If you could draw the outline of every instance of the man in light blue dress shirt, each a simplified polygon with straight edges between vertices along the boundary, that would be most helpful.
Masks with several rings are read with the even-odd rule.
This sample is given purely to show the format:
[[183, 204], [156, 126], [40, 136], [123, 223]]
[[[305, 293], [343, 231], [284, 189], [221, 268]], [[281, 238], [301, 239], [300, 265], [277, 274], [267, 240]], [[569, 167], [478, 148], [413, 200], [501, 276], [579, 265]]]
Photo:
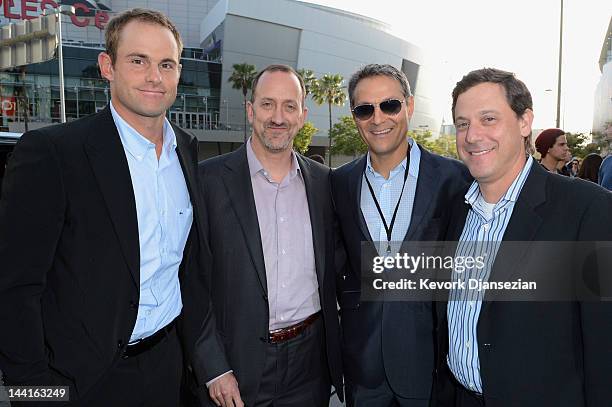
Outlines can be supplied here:
[[183, 364], [194, 345], [205, 309], [196, 260], [199, 248], [197, 228], [197, 140], [165, 120], [166, 111], [175, 101], [180, 72], [181, 38], [175, 26], [162, 13], [134, 8], [116, 16], [106, 28], [106, 50], [97, 58], [102, 76], [110, 82], [111, 104], [101, 112], [72, 122], [25, 133], [16, 148], [8, 169], [0, 203], [0, 257], [4, 263], [0, 279], [0, 319], [4, 328], [0, 337], [0, 365], [6, 385], [65, 386], [68, 390], [65, 400], [76, 406], [179, 406]]

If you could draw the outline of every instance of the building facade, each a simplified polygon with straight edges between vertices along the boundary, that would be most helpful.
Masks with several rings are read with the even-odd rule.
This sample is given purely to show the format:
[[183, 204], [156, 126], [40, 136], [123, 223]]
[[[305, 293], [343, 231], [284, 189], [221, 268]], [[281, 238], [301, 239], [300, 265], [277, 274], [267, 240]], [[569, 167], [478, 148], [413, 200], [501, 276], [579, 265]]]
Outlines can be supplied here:
[[594, 106], [594, 112], [592, 134], [602, 141], [607, 141], [607, 149], [604, 142], [604, 155], [612, 152], [612, 57], [612, 17], [604, 38], [600, 55], [599, 64], [600, 70], [602, 74], [595, 91]]
[[[234, 64], [247, 62], [259, 69], [273, 63], [284, 63], [294, 67], [313, 70], [317, 77], [326, 73], [341, 74], [347, 83], [351, 74], [361, 66], [370, 63], [389, 63], [402, 70], [408, 76], [415, 98], [415, 111], [410, 129], [429, 129], [437, 136], [443, 114], [434, 107], [432, 90], [435, 79], [423, 51], [414, 45], [392, 34], [390, 28], [381, 22], [345, 11], [293, 0], [268, 0], [264, 2], [244, 0], [25, 0], [20, 2], [4, 0], [0, 9], [0, 24], [35, 18], [44, 10], [62, 4], [75, 5], [76, 15], [62, 18], [66, 109], [67, 120], [72, 120], [98, 111], [107, 104], [109, 96], [108, 84], [100, 77], [97, 67], [97, 56], [104, 48], [104, 29], [111, 17], [129, 8], [144, 7], [161, 11], [175, 23], [184, 40], [185, 46], [181, 61], [183, 68], [176, 101], [168, 113], [169, 119], [195, 134], [201, 142], [202, 156], [210, 156], [231, 150], [242, 142], [245, 130], [243, 94], [228, 82]], [[2, 111], [1, 130], [18, 132], [59, 121], [59, 89], [58, 64], [57, 59], [0, 73], [0, 92]], [[320, 131], [313, 139], [313, 151], [323, 154], [326, 145], [329, 120], [327, 106], [318, 106], [308, 98], [309, 118]], [[348, 104], [332, 108], [332, 121], [351, 113]]]

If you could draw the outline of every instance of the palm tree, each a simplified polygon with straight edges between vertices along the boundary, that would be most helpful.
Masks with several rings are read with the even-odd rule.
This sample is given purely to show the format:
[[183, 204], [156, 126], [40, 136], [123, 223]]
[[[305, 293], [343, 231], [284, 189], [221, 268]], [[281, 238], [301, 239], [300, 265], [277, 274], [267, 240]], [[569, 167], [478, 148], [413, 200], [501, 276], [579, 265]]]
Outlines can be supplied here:
[[246, 107], [248, 91], [251, 89], [252, 83], [257, 73], [256, 66], [246, 63], [234, 64], [232, 73], [227, 82], [231, 82], [233, 89], [241, 90], [243, 95], [244, 119], [244, 141], [246, 144], [247, 136], [247, 114]]
[[332, 105], [343, 106], [346, 100], [346, 95], [343, 84], [343, 77], [339, 74], [326, 74], [314, 82], [311, 91], [312, 96], [314, 101], [319, 105], [326, 103], [328, 104], [329, 122], [329, 156], [328, 163], [331, 168], [332, 124]]
[[313, 71], [309, 69], [305, 69], [301, 68], [303, 69], [298, 69], [297, 72], [301, 77], [303, 79], [305, 87], [305, 95], [303, 96], [307, 97], [310, 93], [311, 94], [314, 85], [317, 80], [315, 76]]

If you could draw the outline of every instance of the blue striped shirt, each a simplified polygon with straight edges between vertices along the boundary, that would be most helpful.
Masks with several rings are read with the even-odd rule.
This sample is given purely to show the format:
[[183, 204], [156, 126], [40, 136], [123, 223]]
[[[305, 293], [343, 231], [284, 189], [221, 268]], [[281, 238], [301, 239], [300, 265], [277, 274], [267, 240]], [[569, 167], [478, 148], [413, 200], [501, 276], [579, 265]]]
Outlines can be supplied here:
[[[388, 180], [376, 172], [371, 165], [370, 156], [368, 152], [365, 174], [371, 184], [388, 226], [389, 226], [402, 189], [407, 162], [406, 158], [391, 171]], [[392, 241], [398, 244], [392, 244], [392, 253], [396, 253], [399, 249], [399, 242], [403, 241], [410, 224], [420, 164], [421, 153], [417, 144], [409, 137], [410, 151], [410, 161], [407, 180], [399, 207], [392, 233]], [[381, 218], [364, 177], [362, 177], [362, 184], [360, 202], [360, 206], [372, 240], [379, 243], [378, 251], [381, 256], [386, 252], [387, 240], [387, 234]]]
[[[465, 200], [470, 206], [464, 227], [459, 240], [455, 256], [472, 257], [483, 256], [485, 266], [481, 268], [467, 268], [461, 273], [453, 271], [452, 277], [453, 281], [476, 279], [487, 281], [498, 250], [511, 217], [516, 202], [532, 166], [533, 158], [529, 156], [523, 169], [497, 204], [490, 204], [485, 201], [481, 193], [477, 181], [473, 182], [465, 196]], [[466, 388], [478, 393], [483, 393], [483, 388], [480, 370], [477, 335], [477, 326], [485, 290], [451, 290], [447, 307], [449, 339], [449, 351], [447, 362], [456, 379]]]

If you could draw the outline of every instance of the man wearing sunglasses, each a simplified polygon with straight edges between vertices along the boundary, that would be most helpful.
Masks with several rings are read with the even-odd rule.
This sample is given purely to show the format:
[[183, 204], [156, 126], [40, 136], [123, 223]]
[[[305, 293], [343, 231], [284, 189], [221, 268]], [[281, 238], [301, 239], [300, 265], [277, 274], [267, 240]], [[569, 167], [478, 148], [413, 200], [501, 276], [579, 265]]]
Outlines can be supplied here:
[[391, 242], [440, 240], [445, 236], [447, 225], [446, 208], [455, 194], [467, 186], [468, 175], [464, 166], [457, 161], [431, 154], [406, 135], [414, 108], [414, 101], [406, 76], [393, 66], [373, 64], [364, 67], [354, 73], [349, 82], [349, 97], [354, 119], [361, 137], [368, 146], [367, 154], [335, 170], [332, 175], [332, 188], [347, 258], [339, 260], [338, 293], [344, 342], [343, 347], [344, 368], [348, 406], [428, 406], [431, 394], [434, 365], [434, 323], [432, 302], [382, 302], [361, 301], [360, 275], [362, 256], [362, 242], [370, 242], [380, 256], [391, 250]]

